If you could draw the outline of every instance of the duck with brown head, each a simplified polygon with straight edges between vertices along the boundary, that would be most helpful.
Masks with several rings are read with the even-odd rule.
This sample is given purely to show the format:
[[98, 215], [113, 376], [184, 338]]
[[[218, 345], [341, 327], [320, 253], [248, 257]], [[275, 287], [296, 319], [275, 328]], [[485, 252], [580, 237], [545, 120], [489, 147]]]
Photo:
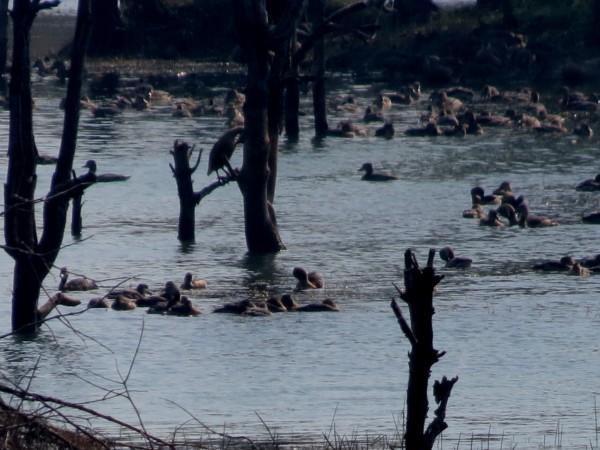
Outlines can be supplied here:
[[196, 316], [202, 314], [202, 311], [196, 306], [192, 302], [187, 296], [183, 295], [180, 298], [179, 302], [173, 305], [165, 312], [169, 315], [184, 316]]
[[300, 267], [295, 267], [293, 270], [293, 275], [297, 280], [296, 290], [311, 289], [318, 289], [324, 287], [324, 281], [322, 275], [316, 272], [307, 272], [304, 268]]
[[68, 280], [69, 273], [66, 267], [62, 267], [60, 271], [60, 281], [58, 287], [59, 291], [82, 291], [93, 290], [99, 288], [95, 281], [92, 280], [85, 277]]
[[94, 174], [97, 182], [116, 182], [129, 180], [130, 176], [112, 173], [97, 174], [97, 165], [95, 160], [89, 160], [81, 167], [88, 168], [88, 172]]
[[573, 267], [575, 263], [574, 259], [570, 256], [564, 256], [559, 260], [549, 260], [539, 263], [535, 264], [532, 268], [537, 271], [570, 271]]
[[445, 267], [452, 268], [468, 268], [472, 266], [472, 259], [467, 257], [461, 256], [456, 256], [454, 249], [450, 245], [442, 248], [439, 252], [440, 258], [446, 262]]
[[187, 272], [185, 275], [183, 284], [181, 285], [181, 289], [187, 290], [196, 289], [203, 289], [207, 288], [208, 284], [206, 280], [202, 279], [194, 278], [191, 272]]

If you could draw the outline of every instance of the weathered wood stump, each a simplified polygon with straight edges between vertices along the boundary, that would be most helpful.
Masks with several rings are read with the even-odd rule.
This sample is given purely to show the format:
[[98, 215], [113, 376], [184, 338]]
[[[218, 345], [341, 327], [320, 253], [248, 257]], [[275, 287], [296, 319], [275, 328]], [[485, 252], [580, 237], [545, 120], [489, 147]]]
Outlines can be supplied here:
[[433, 294], [436, 286], [445, 276], [436, 274], [432, 264], [436, 253], [435, 249], [430, 249], [426, 268], [420, 269], [413, 251], [409, 249], [405, 251], [404, 291], [395, 286], [402, 300], [408, 305], [410, 317], [410, 326], [406, 321], [396, 301], [393, 298], [391, 305], [403, 332], [411, 344], [411, 350], [409, 354], [409, 378], [407, 392], [407, 411], [405, 440], [406, 450], [421, 450], [432, 449], [436, 437], [448, 426], [445, 421], [446, 406], [453, 386], [459, 377], [448, 379], [444, 376], [441, 381], [435, 381], [433, 388], [434, 398], [439, 407], [434, 411], [435, 417], [425, 431], [425, 422], [429, 406], [427, 392], [431, 368], [446, 352], [436, 350], [433, 346], [433, 333], [432, 318], [435, 312], [433, 305]]

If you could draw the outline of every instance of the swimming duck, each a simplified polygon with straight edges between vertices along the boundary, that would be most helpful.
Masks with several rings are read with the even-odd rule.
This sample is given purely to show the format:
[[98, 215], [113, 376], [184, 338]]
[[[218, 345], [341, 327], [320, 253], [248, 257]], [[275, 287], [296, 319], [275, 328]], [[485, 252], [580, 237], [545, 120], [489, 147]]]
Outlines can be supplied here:
[[558, 261], [554, 260], [550, 260], [535, 264], [533, 267], [533, 270], [546, 271], [567, 271], [571, 270], [575, 263], [574, 259], [570, 256], [564, 256]]
[[593, 131], [591, 127], [586, 123], [581, 123], [581, 124], [575, 127], [573, 133], [576, 135], [583, 137], [589, 137], [593, 136]]
[[[180, 291], [173, 281], [166, 281], [164, 289], [153, 304], [148, 308], [148, 313], [155, 314], [162, 314], [166, 313], [169, 308], [174, 305], [178, 303], [181, 297]], [[151, 300], [146, 297], [145, 301], [148, 302]]]
[[464, 137], [467, 133], [467, 128], [469, 127], [465, 124], [460, 123], [449, 129], [444, 129], [443, 134], [446, 136], [460, 137]]
[[313, 303], [300, 306], [295, 309], [295, 311], [304, 312], [317, 312], [326, 311], [337, 312], [342, 311], [333, 299], [326, 299], [319, 303]]
[[97, 182], [109, 182], [124, 181], [129, 180], [130, 176], [123, 175], [111, 173], [100, 174], [96, 174], [97, 169], [97, 165], [95, 160], [89, 160], [81, 167], [88, 168], [88, 172], [96, 175]]
[[382, 110], [383, 109], [390, 109], [392, 106], [392, 102], [391, 100], [388, 96], [381, 94], [379, 95], [378, 95], [375, 101], [375, 105], [378, 109]]
[[471, 267], [472, 263], [472, 259], [468, 258], [469, 257], [456, 256], [453, 247], [447, 246], [439, 250], [440, 258], [446, 262], [445, 266], [449, 268], [467, 268]]
[[486, 196], [483, 188], [479, 186], [471, 188], [471, 194], [472, 204], [491, 205], [500, 204], [502, 200], [502, 196], [490, 194]]
[[98, 285], [92, 280], [85, 277], [82, 278], [78, 278], [67, 281], [69, 273], [66, 267], [62, 267], [60, 271], [60, 280], [58, 288], [59, 291], [84, 291], [97, 289]]
[[581, 191], [600, 191], [600, 174], [597, 174], [594, 179], [588, 179], [580, 183], [576, 186], [576, 190]]
[[251, 303], [253, 304], [246, 309], [240, 314], [243, 316], [259, 317], [268, 316], [272, 316], [273, 314], [265, 301], [256, 301]]
[[404, 134], [408, 136], [415, 137], [438, 136], [443, 134], [439, 127], [434, 123], [428, 123], [423, 127], [410, 128], [405, 130]]
[[379, 128], [375, 131], [375, 135], [378, 137], [383, 137], [387, 139], [391, 139], [394, 136], [395, 132], [393, 124], [390, 122], [386, 122], [383, 126]]
[[506, 225], [498, 219], [498, 211], [495, 209], [491, 209], [488, 213], [487, 217], [480, 219], [479, 224], [480, 226], [503, 227]]
[[134, 300], [141, 299], [149, 292], [149, 288], [147, 284], [143, 283], [139, 283], [135, 289], [126, 288], [122, 288], [112, 289], [106, 296], [107, 298], [114, 299], [120, 295], [126, 298]]
[[395, 180], [399, 179], [396, 176], [382, 173], [375, 173], [373, 168], [372, 163], [368, 162], [364, 163], [358, 171], [364, 171], [365, 173], [361, 178], [362, 180], [371, 181], [386, 181]]
[[110, 304], [107, 299], [106, 297], [97, 297], [99, 298], [94, 298], [90, 299], [87, 305], [87, 308], [101, 308], [106, 309], [110, 308]]
[[541, 227], [556, 226], [560, 224], [556, 221], [546, 216], [531, 215], [527, 203], [523, 203], [518, 206], [516, 211], [520, 216], [519, 225], [522, 227]]
[[118, 295], [112, 303], [111, 305], [111, 309], [120, 311], [131, 310], [136, 309], [136, 302], [122, 295]]
[[365, 111], [364, 115], [363, 116], [363, 120], [366, 122], [374, 122], [376, 121], [383, 122], [385, 121], [385, 117], [383, 113], [370, 106], [368, 106]]
[[502, 196], [512, 194], [512, 189], [511, 182], [507, 180], [503, 180], [500, 184], [498, 188], [494, 189], [493, 194]]
[[248, 299], [244, 299], [246, 300], [242, 300], [235, 302], [230, 302], [215, 308], [212, 313], [214, 313], [242, 314], [245, 311], [250, 308], [254, 308], [255, 306], [254, 302]]
[[504, 204], [508, 204], [512, 206], [512, 207], [516, 209], [521, 203], [525, 202], [524, 196], [520, 194], [517, 198], [512, 194], [506, 194], [502, 196], [502, 200], [501, 203]]
[[582, 266], [581, 264], [576, 262], [571, 268], [568, 272], [568, 274], [578, 276], [588, 276], [591, 274], [591, 270], [587, 268]]
[[297, 290], [308, 289], [316, 289], [324, 287], [324, 281], [322, 275], [316, 272], [307, 272], [304, 268], [300, 267], [294, 267], [293, 271], [293, 275], [298, 281], [296, 287]]
[[509, 220], [509, 226], [519, 225], [519, 220], [517, 216], [515, 208], [511, 204], [503, 203], [498, 209], [498, 214], [501, 215]]
[[229, 130], [224, 133], [213, 146], [209, 155], [207, 175], [210, 175], [213, 171], [216, 172], [218, 178], [220, 181], [219, 170], [225, 172], [226, 176], [232, 177], [236, 176], [234, 170], [231, 166], [230, 161], [231, 157], [238, 143], [243, 141], [243, 127], [237, 127]]
[[181, 289], [189, 290], [194, 289], [203, 289], [207, 288], [207, 280], [194, 278], [191, 272], [187, 272], [185, 275], [183, 284], [181, 285]]
[[585, 267], [590, 268], [600, 266], [600, 254], [597, 254], [595, 257], [591, 258], [585, 258], [579, 263]]
[[582, 222], [586, 223], [595, 224], [600, 224], [600, 211], [592, 213], [590, 213], [586, 214], [582, 216]]
[[481, 204], [474, 204], [471, 209], [465, 210], [464, 210], [462, 214], [463, 218], [476, 219], [481, 219], [485, 217], [486, 217], [486, 213]]
[[167, 315], [188, 316], [196, 316], [202, 314], [202, 311], [196, 306], [192, 302], [187, 296], [183, 295], [180, 298], [179, 302], [171, 306], [167, 311]]
[[299, 306], [290, 294], [285, 294], [281, 296], [281, 303], [283, 304], [287, 311], [292, 311], [296, 309]]

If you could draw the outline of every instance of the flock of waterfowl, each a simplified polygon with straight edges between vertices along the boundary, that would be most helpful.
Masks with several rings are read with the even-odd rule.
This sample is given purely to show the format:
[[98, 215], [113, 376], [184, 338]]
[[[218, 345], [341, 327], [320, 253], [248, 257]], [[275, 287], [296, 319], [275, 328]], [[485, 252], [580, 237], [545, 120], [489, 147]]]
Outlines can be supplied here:
[[[480, 226], [493, 227], [503, 227], [518, 226], [524, 228], [558, 227], [559, 223], [556, 219], [550, 217], [531, 213], [529, 204], [523, 195], [515, 196], [510, 182], [505, 180], [490, 194], [486, 194], [483, 188], [479, 186], [471, 188], [472, 207], [462, 212], [464, 218], [477, 219]], [[535, 264], [532, 268], [537, 271], [559, 271], [581, 276], [585, 276], [595, 272], [600, 272], [600, 254], [592, 258], [586, 258], [578, 262], [570, 256], [565, 256], [558, 260], [550, 260]], [[446, 261], [446, 267], [466, 268], [471, 266], [472, 262], [469, 258], [455, 257], [452, 247], [445, 247], [439, 252], [442, 260]], [[579, 191], [600, 191], [600, 173], [593, 179], [584, 180], [574, 188]], [[582, 215], [581, 222], [600, 224], [600, 211]], [[488, 205], [492, 207], [486, 212], [483, 206]]]
[[[193, 303], [189, 297], [181, 292], [208, 288], [208, 282], [203, 279], [195, 278], [192, 273], [187, 272], [182, 283], [179, 287], [172, 281], [167, 281], [163, 289], [158, 294], [153, 294], [146, 283], [140, 283], [134, 288], [113, 288], [101, 297], [95, 297], [89, 300], [87, 308], [101, 308], [122, 311], [134, 310], [139, 307], [146, 307], [149, 314], [159, 314], [181, 316], [196, 316], [202, 314], [201, 309]], [[264, 299], [246, 299], [217, 306], [213, 309], [213, 313], [227, 313], [248, 316], [267, 316], [279, 312], [293, 312], [340, 311], [339, 307], [333, 299], [327, 298], [320, 302], [310, 303], [301, 305], [289, 294], [284, 294], [279, 297], [274, 296]], [[60, 271], [60, 279], [58, 288], [61, 294], [59, 304], [70, 306], [75, 306], [81, 304], [79, 300], [67, 297], [65, 292], [90, 291], [100, 290], [100, 286], [93, 280], [86, 277], [80, 277], [69, 280], [69, 271], [63, 267]], [[323, 276], [316, 272], [309, 272], [301, 267], [294, 267], [292, 274], [296, 279], [295, 292], [307, 289], [322, 289], [324, 285]]]

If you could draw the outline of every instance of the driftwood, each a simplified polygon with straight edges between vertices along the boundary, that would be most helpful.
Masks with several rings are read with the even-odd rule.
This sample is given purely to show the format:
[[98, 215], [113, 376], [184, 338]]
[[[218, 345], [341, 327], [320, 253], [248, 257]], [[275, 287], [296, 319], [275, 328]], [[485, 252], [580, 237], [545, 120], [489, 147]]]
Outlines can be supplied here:
[[449, 426], [445, 421], [446, 407], [452, 388], [459, 377], [448, 379], [444, 376], [441, 381], [435, 381], [433, 388], [434, 398], [439, 407], [434, 411], [435, 417], [425, 431], [425, 422], [429, 406], [427, 392], [431, 368], [446, 352], [436, 350], [433, 346], [433, 333], [432, 318], [435, 311], [433, 305], [433, 293], [437, 284], [443, 279], [444, 275], [436, 275], [433, 266], [433, 260], [436, 253], [434, 249], [430, 249], [426, 268], [420, 269], [413, 251], [409, 249], [405, 251], [404, 291], [395, 286], [402, 300], [408, 305], [410, 317], [410, 326], [394, 299], [391, 304], [402, 331], [412, 345], [409, 355], [409, 378], [407, 392], [407, 414], [405, 440], [406, 450], [417, 450], [432, 449], [436, 437]]

